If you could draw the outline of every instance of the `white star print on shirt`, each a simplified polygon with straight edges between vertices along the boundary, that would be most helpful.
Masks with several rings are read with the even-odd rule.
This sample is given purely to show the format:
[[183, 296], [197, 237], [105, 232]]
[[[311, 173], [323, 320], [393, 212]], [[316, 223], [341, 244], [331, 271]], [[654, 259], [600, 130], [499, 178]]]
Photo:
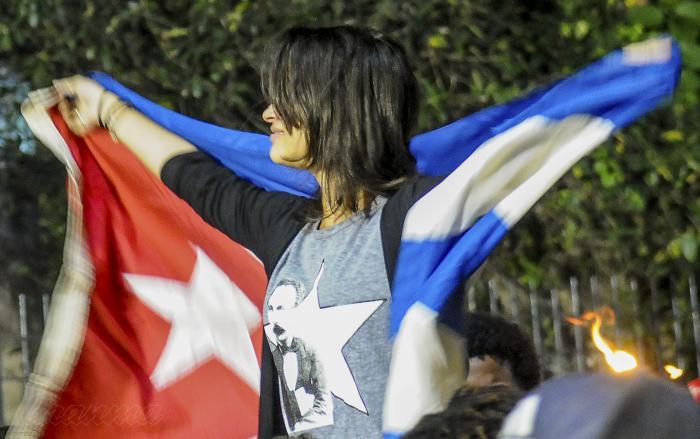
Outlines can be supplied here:
[[152, 383], [158, 389], [163, 389], [195, 369], [210, 358], [215, 357], [234, 372], [255, 390], [259, 391], [260, 370], [250, 337], [249, 331], [259, 324], [261, 317], [257, 308], [244, 293], [200, 248], [195, 247], [196, 261], [189, 283], [184, 283], [166, 278], [125, 273], [123, 276], [133, 291], [146, 305], [172, 324], [166, 344], [150, 377]]
[[[381, 305], [385, 300], [377, 300], [323, 308], [320, 307], [318, 295], [318, 285], [323, 272], [323, 262], [310, 293], [295, 307], [287, 310], [277, 311], [278, 320], [296, 336], [313, 346], [319, 354], [330, 390], [335, 396], [341, 399], [347, 404], [367, 414], [366, 406], [361, 397], [349, 366], [342, 352], [343, 347], [364, 323]], [[265, 328], [268, 340], [275, 343], [276, 337], [273, 332], [273, 325], [267, 324]]]

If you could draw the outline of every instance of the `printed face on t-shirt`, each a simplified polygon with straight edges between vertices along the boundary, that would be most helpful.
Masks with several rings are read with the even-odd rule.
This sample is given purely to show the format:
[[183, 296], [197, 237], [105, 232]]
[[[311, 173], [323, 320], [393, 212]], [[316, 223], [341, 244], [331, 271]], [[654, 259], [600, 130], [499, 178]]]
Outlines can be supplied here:
[[[266, 300], [265, 333], [268, 339], [277, 371], [280, 396], [280, 406], [288, 433], [295, 433], [334, 424], [334, 397], [344, 401], [342, 411], [345, 417], [356, 412], [363, 416], [370, 415], [348, 361], [343, 352], [349, 341], [387, 299], [382, 298], [359, 301], [348, 300], [328, 306], [321, 306], [321, 296], [332, 296], [333, 291], [320, 284], [325, 265], [323, 260], [307, 295], [307, 283], [285, 276], [275, 283]], [[365, 357], [356, 359], [360, 368]], [[348, 408], [355, 409], [350, 413], [346, 412]]]
[[286, 326], [280, 322], [279, 316], [279, 312], [294, 308], [297, 304], [297, 292], [294, 285], [283, 284], [276, 287], [269, 297], [268, 304], [268, 315], [269, 323], [273, 325], [273, 330], [278, 342], [290, 346], [294, 336]]

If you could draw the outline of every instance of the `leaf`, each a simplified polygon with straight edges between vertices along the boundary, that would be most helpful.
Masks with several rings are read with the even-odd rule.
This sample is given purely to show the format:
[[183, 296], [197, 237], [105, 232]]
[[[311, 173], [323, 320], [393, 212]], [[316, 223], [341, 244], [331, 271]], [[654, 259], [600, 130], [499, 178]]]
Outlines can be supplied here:
[[681, 256], [682, 252], [682, 248], [681, 239], [677, 238], [673, 240], [667, 245], [667, 251], [672, 258], [677, 258]]
[[663, 23], [664, 17], [662, 11], [655, 7], [650, 5], [642, 5], [640, 6], [636, 6], [628, 10], [628, 16], [631, 22], [641, 24], [646, 27], [656, 27]]
[[687, 19], [695, 23], [700, 25], [700, 2], [696, 1], [687, 1], [681, 3], [677, 6], [674, 11], [679, 16]]
[[680, 242], [682, 251], [684, 258], [690, 262], [694, 262], [697, 256], [698, 242], [693, 232], [689, 231], [681, 235]]
[[693, 72], [688, 70], [682, 72], [680, 86], [687, 88], [690, 92], [696, 92], [700, 87], [700, 76]]
[[679, 130], [669, 130], [662, 133], [661, 137], [665, 140], [669, 142], [678, 142], [684, 140], [684, 136], [682, 132]]
[[439, 34], [434, 34], [428, 38], [428, 46], [436, 49], [443, 48], [447, 46], [447, 41], [444, 36], [445, 35]]
[[671, 171], [668, 166], [664, 165], [663, 165], [656, 167], [656, 170], [660, 176], [664, 178], [665, 180], [669, 182], [673, 180], [673, 175]]
[[161, 37], [166, 40], [179, 37], [185, 36], [189, 34], [189, 30], [187, 28], [181, 27], [175, 27], [161, 33]]
[[646, 206], [645, 200], [641, 194], [633, 189], [627, 188], [624, 193], [626, 202], [630, 210], [637, 212], [643, 212]]
[[603, 161], [596, 161], [593, 166], [594, 171], [600, 176], [606, 175], [608, 173], [608, 169], [606, 165]]
[[692, 43], [684, 42], [680, 42], [682, 56], [683, 58], [683, 63], [685, 67], [689, 67], [695, 70], [700, 70], [700, 45]]
[[565, 37], [569, 37], [570, 36], [572, 32], [572, 28], [570, 24], [565, 22], [564, 22], [560, 24], [560, 34]]
[[577, 40], [580, 40], [587, 36], [590, 30], [590, 23], [585, 20], [580, 20], [575, 23], [574, 28], [574, 35]]
[[467, 24], [466, 26], [474, 35], [476, 37], [481, 40], [485, 39], [484, 38], [484, 34], [482, 30], [479, 27], [472, 24]]
[[695, 41], [700, 33], [700, 26], [688, 20], [676, 20], [678, 19], [672, 21], [669, 25], [669, 29], [671, 34], [679, 41], [691, 42]]
[[225, 16], [224, 21], [226, 23], [227, 27], [230, 32], [236, 32], [242, 20], [245, 13], [251, 6], [251, 1], [244, 1], [237, 4], [235, 8]]

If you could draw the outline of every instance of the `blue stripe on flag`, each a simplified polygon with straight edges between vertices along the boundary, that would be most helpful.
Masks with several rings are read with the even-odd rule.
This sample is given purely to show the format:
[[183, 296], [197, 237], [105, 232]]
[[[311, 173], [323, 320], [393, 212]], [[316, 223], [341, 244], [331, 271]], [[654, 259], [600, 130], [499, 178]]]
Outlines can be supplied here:
[[[482, 217], [467, 231], [448, 239], [437, 241], [405, 241], [401, 242], [392, 292], [392, 318], [389, 335], [394, 336], [399, 330], [401, 321], [409, 308], [417, 301], [438, 312], [443, 311], [450, 296], [463, 280], [473, 273], [487, 257], [507, 232], [508, 228], [496, 213], [492, 211]], [[459, 331], [460, 327], [449, 317], [444, 321], [455, 330]], [[415, 279], [426, 279], [418, 285]]]
[[232, 170], [236, 175], [270, 191], [282, 191], [307, 197], [314, 194], [318, 187], [315, 179], [310, 173], [275, 164], [269, 159], [270, 139], [265, 135], [229, 129], [194, 119], [165, 108], [132, 91], [102, 72], [92, 72], [90, 76], [107, 89], [113, 92], [147, 116], [168, 130], [186, 139], [194, 145], [215, 157], [225, 166]]
[[436, 130], [416, 136], [411, 143], [411, 151], [417, 160], [419, 172], [426, 175], [445, 175], [453, 170], [484, 142], [533, 116], [540, 115], [555, 120], [563, 119], [573, 114], [587, 114], [607, 119], [614, 123], [617, 129], [623, 128], [637, 118], [656, 107], [663, 99], [669, 97], [677, 85], [680, 74], [681, 56], [678, 44], [673, 40], [671, 47], [671, 55], [669, 61], [637, 65], [623, 63], [623, 49], [614, 52], [565, 79], [535, 91], [527, 96], [502, 105], [487, 108]]

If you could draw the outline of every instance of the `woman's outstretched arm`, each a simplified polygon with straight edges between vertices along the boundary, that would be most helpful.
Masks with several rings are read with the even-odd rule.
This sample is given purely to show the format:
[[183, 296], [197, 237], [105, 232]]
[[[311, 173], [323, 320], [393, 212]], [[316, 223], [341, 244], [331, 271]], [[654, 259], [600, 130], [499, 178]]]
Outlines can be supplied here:
[[114, 94], [106, 90], [94, 80], [80, 75], [54, 81], [54, 88], [63, 98], [59, 104], [59, 110], [72, 132], [82, 136], [102, 123], [119, 141], [130, 149], [154, 175], [160, 176], [162, 168], [169, 159], [177, 155], [197, 150], [193, 145], [181, 137], [163, 128], [136, 110], [127, 106]]
[[304, 203], [303, 198], [280, 192], [268, 192], [240, 178], [206, 154], [198, 151], [193, 144], [157, 124], [137, 110], [125, 106], [116, 95], [107, 91], [94, 80], [79, 75], [69, 78], [55, 81], [54, 86], [63, 99], [59, 104], [59, 108], [66, 123], [75, 134], [82, 136], [98, 126], [100, 121], [126, 146], [177, 195], [188, 203], [205, 221], [255, 253], [263, 262], [269, 274], [287, 244], [303, 225], [294, 215]]

